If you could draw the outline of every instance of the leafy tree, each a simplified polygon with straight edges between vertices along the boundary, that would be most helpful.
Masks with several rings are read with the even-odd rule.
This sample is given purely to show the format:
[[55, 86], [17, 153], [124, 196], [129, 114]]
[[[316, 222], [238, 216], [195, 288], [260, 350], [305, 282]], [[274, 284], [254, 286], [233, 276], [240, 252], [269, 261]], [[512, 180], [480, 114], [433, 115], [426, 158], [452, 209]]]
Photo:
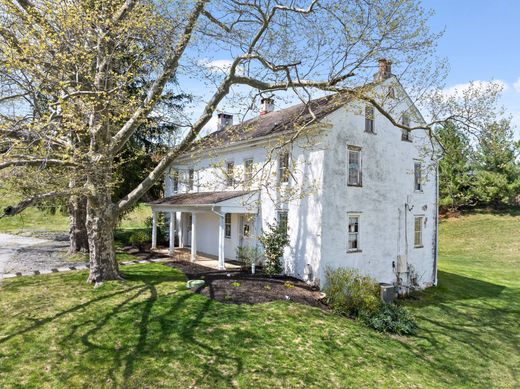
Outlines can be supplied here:
[[444, 126], [440, 126], [436, 131], [438, 139], [442, 144], [444, 148], [443, 157], [439, 164], [439, 189], [440, 203], [441, 207], [445, 207], [452, 211], [472, 203], [473, 195], [471, 190], [473, 178], [472, 164], [473, 156], [473, 151], [468, 138], [453, 122], [448, 122]]
[[511, 204], [515, 196], [520, 195], [520, 166], [517, 160], [520, 150], [519, 143], [514, 141], [510, 120], [504, 119], [490, 124], [485, 128], [479, 140], [476, 152], [475, 182], [473, 192], [480, 204], [495, 206], [506, 205]]
[[[54, 168], [56, 180], [8, 210], [7, 215], [15, 214], [30, 205], [51, 199], [78, 196], [86, 199], [86, 221], [91, 261], [89, 281], [96, 283], [120, 278], [115, 255], [113, 230], [121, 215], [128, 211], [162, 178], [173, 161], [190, 149], [223, 100], [235, 96], [247, 108], [262, 93], [284, 91], [307, 103], [315, 92], [334, 92], [369, 103], [395, 125], [406, 130], [431, 132], [432, 125], [441, 123], [447, 118], [467, 123], [473, 131], [478, 131], [487, 114], [492, 115], [499, 91], [494, 84], [485, 89], [473, 87], [460, 97], [448, 97], [439, 92], [431, 94], [432, 123], [424, 123], [417, 117], [414, 126], [404, 125], [394, 113], [386, 93], [379, 97], [373, 82], [374, 65], [379, 58], [393, 60], [398, 80], [409, 87], [410, 96], [422, 96], [442, 81], [444, 67], [431, 60], [438, 35], [430, 32], [426, 24], [428, 15], [415, 0], [371, 0], [347, 2], [331, 0], [300, 0], [284, 5], [272, 1], [202, 0], [185, 0], [174, 3], [150, 0], [0, 0], [0, 104], [13, 103], [10, 109], [0, 109], [1, 158], [0, 169], [34, 168], [38, 171]], [[142, 132], [144, 122], [160, 113], [158, 104], [168, 93], [195, 95], [204, 84], [201, 113], [192, 120], [182, 120], [182, 131], [169, 149], [158, 158], [139, 184], [115, 196], [122, 154], [134, 135]], [[26, 105], [13, 105], [28, 100], [45, 100], [48, 110], [38, 111], [38, 104], [27, 114]], [[227, 67], [216, 68], [207, 57], [221, 54], [230, 57]], [[314, 118], [281, 141], [290, 143], [306, 128], [312, 128]], [[135, 93], [131, 88], [137, 81], [141, 92]], [[178, 87], [171, 82], [179, 79]]]

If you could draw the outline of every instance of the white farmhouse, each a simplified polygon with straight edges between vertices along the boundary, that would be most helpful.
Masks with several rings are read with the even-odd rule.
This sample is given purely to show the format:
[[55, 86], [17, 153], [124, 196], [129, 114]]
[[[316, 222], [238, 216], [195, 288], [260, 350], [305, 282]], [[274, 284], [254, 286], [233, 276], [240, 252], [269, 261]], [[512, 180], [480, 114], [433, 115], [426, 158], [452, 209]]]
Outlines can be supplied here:
[[[257, 244], [256, 237], [271, 223], [284, 223], [288, 228], [290, 243], [283, 257], [285, 273], [318, 285], [324, 283], [324, 270], [328, 267], [345, 267], [357, 269], [382, 283], [423, 288], [437, 283], [437, 171], [434, 156], [439, 147], [424, 130], [415, 130], [410, 133], [395, 126], [377, 110], [363, 101], [343, 95], [337, 94], [313, 100], [309, 103], [274, 111], [272, 99], [263, 99], [263, 110], [259, 116], [238, 125], [232, 125], [232, 116], [219, 114], [220, 129], [204, 138], [172, 166], [165, 178], [165, 198], [151, 203], [155, 222], [159, 211], [171, 215], [170, 230], [170, 251], [176, 250], [174, 246], [191, 247], [192, 260], [196, 260], [198, 254], [215, 255], [219, 260], [219, 268], [225, 268], [226, 261], [235, 259], [237, 246]], [[395, 77], [390, 74], [390, 62], [380, 60], [380, 69], [371, 88], [395, 119], [406, 125], [421, 125], [423, 119]]]

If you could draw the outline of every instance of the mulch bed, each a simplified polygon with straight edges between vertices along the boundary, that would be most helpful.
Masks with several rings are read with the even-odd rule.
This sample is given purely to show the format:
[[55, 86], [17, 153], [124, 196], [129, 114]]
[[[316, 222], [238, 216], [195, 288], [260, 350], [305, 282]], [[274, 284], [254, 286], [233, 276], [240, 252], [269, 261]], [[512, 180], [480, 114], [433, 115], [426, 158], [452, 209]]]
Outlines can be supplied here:
[[178, 260], [166, 263], [165, 265], [181, 270], [190, 279], [201, 279], [205, 280], [205, 285], [193, 291], [224, 303], [245, 304], [255, 304], [281, 300], [286, 301], [292, 301], [324, 309], [328, 308], [320, 299], [320, 291], [293, 277], [283, 276], [268, 277], [260, 271], [253, 275], [249, 272], [244, 272], [239, 269], [227, 270], [222, 271], [208, 268], [191, 262]]

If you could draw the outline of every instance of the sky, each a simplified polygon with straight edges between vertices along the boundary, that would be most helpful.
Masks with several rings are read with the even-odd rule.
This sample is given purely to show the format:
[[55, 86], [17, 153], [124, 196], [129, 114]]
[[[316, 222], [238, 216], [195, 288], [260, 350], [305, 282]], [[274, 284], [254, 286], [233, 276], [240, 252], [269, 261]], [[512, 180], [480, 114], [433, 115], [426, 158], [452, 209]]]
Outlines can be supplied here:
[[[446, 83], [446, 90], [460, 89], [471, 81], [498, 81], [504, 86], [501, 101], [508, 115], [512, 115], [516, 139], [520, 138], [520, 0], [422, 0], [423, 8], [435, 11], [430, 20], [431, 32], [445, 32], [438, 42], [437, 55], [442, 58], [447, 58], [450, 68]], [[223, 58], [210, 62], [217, 68], [224, 68], [230, 61], [223, 52]], [[217, 125], [216, 115], [207, 126], [205, 131], [213, 131]], [[218, 110], [233, 113], [233, 107], [224, 103]], [[191, 86], [197, 88], [195, 80], [190, 80]], [[200, 111], [204, 102], [200, 102]]]
[[445, 30], [444, 36], [439, 40], [437, 52], [439, 56], [448, 58], [450, 70], [447, 80], [447, 87], [451, 87], [471, 81], [501, 80], [504, 84], [502, 103], [508, 112], [513, 115], [513, 122], [516, 127], [516, 137], [520, 140], [520, 0], [423, 0], [424, 7], [435, 11], [435, 15], [430, 19], [430, 26], [435, 31]]

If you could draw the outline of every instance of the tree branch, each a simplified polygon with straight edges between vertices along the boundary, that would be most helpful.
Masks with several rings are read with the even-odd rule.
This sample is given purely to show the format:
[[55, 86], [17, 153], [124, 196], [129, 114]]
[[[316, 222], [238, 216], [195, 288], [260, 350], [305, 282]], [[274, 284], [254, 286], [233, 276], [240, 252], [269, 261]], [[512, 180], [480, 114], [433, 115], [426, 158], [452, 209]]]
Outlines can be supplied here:
[[27, 208], [31, 206], [52, 198], [69, 196], [72, 193], [69, 191], [65, 191], [61, 192], [55, 191], [56, 192], [51, 192], [34, 196], [26, 199], [13, 206], [8, 206], [4, 208], [4, 213], [0, 217], [1, 218], [5, 217], [14, 216], [20, 213]]
[[0, 170], [13, 166], [26, 166], [51, 165], [72, 166], [76, 166], [73, 162], [54, 159], [33, 159], [29, 160], [13, 160], [5, 162], [0, 163]]

